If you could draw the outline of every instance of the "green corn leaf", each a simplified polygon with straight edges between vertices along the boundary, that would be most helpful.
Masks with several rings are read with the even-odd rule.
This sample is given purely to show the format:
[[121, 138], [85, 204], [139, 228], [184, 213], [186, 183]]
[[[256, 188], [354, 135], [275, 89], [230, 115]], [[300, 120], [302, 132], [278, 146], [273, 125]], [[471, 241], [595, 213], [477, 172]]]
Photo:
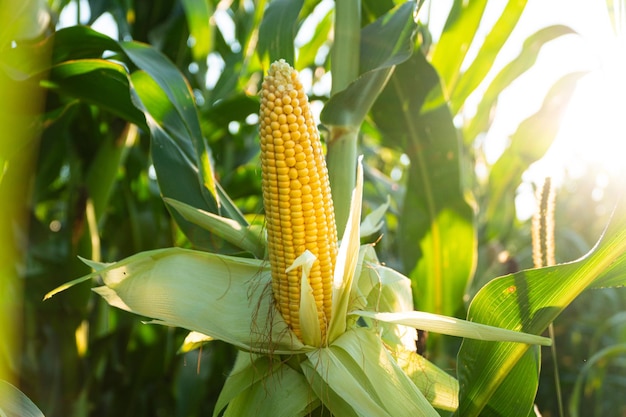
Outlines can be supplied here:
[[569, 402], [568, 409], [570, 417], [579, 417], [580, 415], [579, 405], [583, 402], [588, 393], [583, 387], [585, 379], [587, 378], [593, 369], [593, 367], [597, 367], [601, 366], [606, 367], [611, 358], [616, 356], [623, 358], [626, 353], [626, 343], [620, 343], [614, 345], [608, 346], [593, 354], [585, 363], [576, 379], [573, 391]]
[[209, 53], [213, 48], [213, 29], [209, 22], [213, 13], [212, 7], [212, 3], [207, 1], [182, 0], [182, 4], [185, 9], [186, 16], [190, 34], [193, 40], [190, 46], [194, 61], [199, 65], [199, 69], [198, 74], [206, 74], [206, 60]]
[[551, 145], [558, 132], [560, 122], [575, 86], [578, 81], [585, 73], [578, 72], [569, 74], [557, 81], [547, 94], [541, 108], [518, 126], [517, 130], [511, 137], [511, 143], [492, 168], [490, 174], [488, 200], [485, 204], [484, 216], [488, 219], [486, 233], [489, 238], [506, 235], [515, 219], [515, 192], [521, 181], [522, 175], [530, 165], [540, 159]]
[[267, 374], [272, 372], [279, 366], [278, 362], [271, 362], [267, 356], [258, 356], [245, 352], [239, 352], [234, 365], [221, 391], [214, 410], [213, 417], [217, 416], [229, 403], [229, 402], [243, 393], [253, 385], [262, 380]]
[[461, 67], [473, 41], [477, 31], [488, 0], [477, 0], [471, 1], [455, 0], [447, 20], [442, 34], [432, 53], [432, 57], [431, 62], [441, 77], [444, 93], [444, 97], [449, 97], [454, 89], [459, 79]]
[[495, 61], [497, 56], [505, 42], [509, 39], [511, 33], [516, 26], [526, 6], [527, 0], [509, 0], [506, 6], [503, 10], [499, 18], [485, 38], [483, 43], [475, 58], [467, 69], [461, 76], [451, 95], [450, 99], [451, 113], [456, 114], [463, 105], [466, 99], [485, 78], [491, 69]]
[[[72, 27], [58, 31], [53, 37], [56, 41], [52, 57], [52, 86], [85, 101], [100, 105], [131, 122], [150, 130], [152, 137], [152, 154], [161, 191], [165, 196], [209, 212], [228, 217], [238, 222], [243, 226], [248, 226], [245, 218], [214, 180], [209, 150], [202, 136], [197, 112], [190, 87], [180, 72], [166, 57], [150, 46], [134, 42], [117, 42], [87, 27]], [[172, 214], [196, 248], [213, 249], [222, 245], [215, 236], [188, 222], [176, 212]], [[129, 75], [124, 73], [121, 65], [101, 58], [106, 51], [112, 51], [118, 54], [114, 59], [127, 60], [141, 69]]]
[[413, 2], [406, 2], [392, 10], [362, 30], [361, 37], [361, 46], [360, 77], [343, 90], [333, 95], [330, 100], [326, 103], [320, 116], [323, 124], [335, 126], [347, 126], [358, 127], [388, 80], [395, 66], [409, 58], [413, 49], [413, 36], [417, 25], [413, 18], [417, 5]]
[[145, 117], [135, 106], [132, 102], [130, 92], [130, 84], [127, 72], [123, 66], [117, 63], [101, 59], [81, 59], [77, 60], [66, 61], [53, 66], [49, 72], [49, 81], [46, 82], [45, 86], [81, 100], [90, 104], [96, 105], [108, 111], [144, 128], [146, 127]]
[[[313, 38], [307, 43], [299, 48], [298, 55], [295, 68], [298, 69], [309, 67], [315, 64], [315, 59], [321, 47], [328, 43], [330, 31], [333, 27], [333, 19], [334, 15], [333, 10], [329, 10], [325, 16], [321, 20], [315, 28], [313, 34]], [[305, 25], [300, 28], [307, 28]]]
[[303, 6], [304, 0], [273, 0], [269, 4], [263, 16], [259, 29], [258, 53], [261, 61], [265, 68], [269, 68], [270, 63], [282, 59], [293, 66], [295, 62], [294, 40], [296, 33], [296, 25], [298, 16]]
[[474, 217], [473, 211], [466, 201], [461, 180], [459, 147], [460, 141], [450, 113], [445, 105], [424, 113], [422, 107], [429, 92], [440, 89], [438, 75], [419, 50], [415, 51], [412, 58], [397, 67], [387, 86], [378, 99], [372, 110], [373, 119], [383, 136], [385, 144], [405, 152], [411, 160], [402, 212], [399, 218], [398, 230], [400, 242], [399, 251], [403, 264], [403, 272], [413, 280], [413, 297], [416, 309], [449, 316], [453, 316], [463, 308], [462, 299], [468, 279], [473, 273], [475, 258], [475, 233], [473, 225]]
[[237, 221], [208, 212], [170, 198], [164, 197], [164, 201], [170, 206], [174, 208], [185, 220], [197, 225], [234, 245], [243, 249], [253, 254], [257, 259], [263, 259], [265, 252], [265, 240], [249, 226], [243, 226]]
[[[584, 290], [618, 273], [626, 276], [626, 199], [622, 197], [603, 236], [592, 250], [584, 257], [576, 261], [550, 267], [522, 271], [493, 280], [480, 290], [471, 303], [468, 315], [469, 320], [505, 328], [520, 330], [528, 333], [539, 334]], [[497, 389], [514, 392], [528, 381], [509, 374], [527, 351], [528, 345], [504, 343], [489, 343], [465, 339], [459, 352], [458, 373], [460, 385], [460, 404], [457, 412], [458, 416], [477, 416], [487, 407], [499, 411], [506, 396], [496, 394]]]
[[526, 39], [519, 55], [510, 62], [496, 75], [483, 95], [481, 100], [477, 108], [476, 115], [467, 123], [463, 127], [465, 144], [471, 144], [478, 134], [487, 130], [491, 122], [492, 110], [497, 103], [500, 93], [510, 85], [515, 80], [533, 66], [539, 53], [545, 44], [561, 36], [576, 33], [571, 28], [561, 25], [553, 25], [540, 30]]

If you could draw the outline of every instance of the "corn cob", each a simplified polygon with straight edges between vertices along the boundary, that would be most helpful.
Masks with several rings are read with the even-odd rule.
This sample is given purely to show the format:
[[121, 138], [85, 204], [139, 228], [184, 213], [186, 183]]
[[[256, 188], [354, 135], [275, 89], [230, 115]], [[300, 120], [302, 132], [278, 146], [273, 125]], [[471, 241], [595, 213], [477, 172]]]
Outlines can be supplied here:
[[260, 111], [260, 131], [263, 198], [267, 225], [269, 259], [272, 273], [272, 288], [276, 304], [285, 321], [302, 341], [302, 336], [299, 315], [301, 283], [300, 267], [287, 273], [286, 269], [307, 249], [317, 257], [308, 277], [316, 303], [322, 338], [324, 340], [332, 306], [332, 282], [337, 246], [337, 235], [327, 170], [318, 131], [313, 120], [308, 101], [297, 73], [284, 60], [273, 62], [262, 85]]

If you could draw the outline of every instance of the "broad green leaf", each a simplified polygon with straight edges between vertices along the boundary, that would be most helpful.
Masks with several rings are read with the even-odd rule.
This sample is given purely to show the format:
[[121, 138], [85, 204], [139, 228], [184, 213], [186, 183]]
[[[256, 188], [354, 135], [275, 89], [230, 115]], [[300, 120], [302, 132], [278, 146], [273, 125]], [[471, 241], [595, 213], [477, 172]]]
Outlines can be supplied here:
[[[198, 181], [197, 168], [194, 162], [184, 150], [187, 144], [183, 140], [182, 147], [177, 145], [177, 141], [156, 121], [151, 116], [147, 120], [150, 130], [152, 146], [152, 158], [156, 170], [160, 190], [165, 197], [184, 202], [193, 207], [197, 207], [209, 212], [216, 209], [215, 203], [208, 207], [202, 191], [205, 190]], [[214, 249], [221, 246], [218, 239], [214, 236], [184, 219], [178, 212], [172, 210], [172, 215], [178, 224], [197, 248], [204, 249]], [[152, 84], [152, 80], [141, 72], [135, 72], [133, 76], [133, 84], [137, 84], [143, 95], [143, 101], [149, 98], [147, 84]], [[158, 95], [160, 90], [153, 88], [152, 92]]]
[[368, 23], [372, 22], [381, 16], [396, 5], [404, 2], [404, 0], [364, 0], [361, 2], [362, 8], [361, 12], [363, 21]]
[[490, 402], [480, 414], [481, 417], [494, 417], [507, 416], [534, 417], [533, 407], [539, 382], [540, 360], [540, 349], [536, 345], [527, 350], [510, 372], [508, 378], [517, 381], [524, 381], [523, 385], [519, 383], [513, 384], [503, 384], [494, 394]]
[[[213, 177], [209, 150], [202, 136], [197, 112], [190, 87], [180, 72], [166, 57], [150, 46], [134, 42], [117, 42], [88, 28], [67, 28], [56, 33], [55, 39], [61, 43], [53, 52], [53, 62], [61, 63], [78, 59], [99, 58], [108, 50], [120, 53], [143, 71], [135, 71], [131, 76], [130, 96], [133, 104], [143, 112], [152, 135], [152, 153], [162, 193], [166, 196], [212, 213], [229, 217], [246, 226], [245, 218], [225, 195]], [[124, 100], [120, 101], [123, 114], [111, 104], [111, 99], [100, 89], [91, 87], [93, 78], [89, 78], [90, 88], [75, 92], [82, 98], [89, 98], [97, 104], [104, 103], [133, 123], [139, 122], [145, 126], [142, 118], [123, 106]], [[200, 248], [216, 248], [215, 237], [187, 222], [175, 212], [174, 215], [193, 243]], [[70, 63], [59, 65], [62, 77], [75, 76], [82, 72], [88, 74], [102, 61], [85, 61], [83, 65]], [[125, 86], [118, 65], [110, 62], [101, 65], [104, 71], [109, 71], [112, 81], [105, 79], [101, 86], [114, 81], [121, 87]]]
[[193, 223], [214, 234], [236, 246], [241, 248], [253, 254], [257, 259], [263, 259], [265, 252], [265, 243], [262, 237], [248, 226], [243, 226], [237, 221], [208, 212], [204, 210], [198, 209], [181, 202], [165, 197], [164, 201], [173, 208], [188, 221]]
[[[170, 61], [154, 49], [135, 42], [125, 42], [120, 44], [124, 51], [134, 63], [145, 71], [161, 89], [162, 93], [152, 92], [161, 96], [164, 92], [172, 107], [163, 115], [163, 119], [155, 121], [163, 125], [157, 129], [157, 123], [150, 124], [151, 133], [157, 132], [157, 138], [153, 137], [152, 156], [155, 160], [155, 167], [159, 181], [163, 181], [173, 169], [178, 174], [171, 177], [166, 188], [160, 182], [161, 190], [164, 195], [202, 209], [221, 215], [226, 215], [247, 227], [247, 221], [230, 199], [225, 196], [222, 189], [215, 181], [211, 163], [210, 151], [202, 135], [196, 107], [190, 87], [182, 75]], [[184, 167], [186, 176], [196, 175], [199, 191], [194, 195], [181, 193], [176, 189], [180, 184], [178, 167]], [[194, 200], [203, 199], [202, 204], [194, 204]], [[151, 108], [152, 103], [143, 102], [144, 106]], [[167, 148], [179, 148], [168, 154]], [[143, 90], [137, 89], [140, 98]], [[169, 138], [162, 131], [172, 134]], [[178, 185], [171, 181], [179, 179]], [[148, 86], [154, 83], [143, 83]], [[193, 233], [189, 238], [193, 241]], [[156, 159], [162, 163], [157, 164]]]
[[498, 19], [485, 39], [479, 51], [469, 67], [463, 73], [451, 94], [450, 101], [451, 110], [452, 114], [456, 114], [463, 105], [466, 99], [483, 80], [491, 69], [495, 60], [503, 45], [509, 38], [512, 31], [516, 27], [520, 17], [526, 6], [527, 0], [509, 0]]
[[333, 95], [325, 105], [320, 117], [324, 125], [359, 127], [365, 116], [392, 73], [394, 66], [408, 59], [413, 49], [413, 35], [416, 27], [416, 23], [413, 18], [417, 5], [413, 2], [407, 2], [395, 8], [362, 30], [361, 34], [360, 77], [343, 90]]
[[189, 29], [190, 35], [193, 39], [190, 46], [194, 60], [200, 67], [204, 66], [206, 71], [206, 59], [213, 46], [213, 32], [210, 24], [210, 20], [213, 13], [211, 2], [207, 1], [182, 0], [182, 4], [185, 9], [185, 13]]
[[191, 89], [179, 70], [163, 55], [152, 47], [135, 42], [121, 42], [120, 45], [126, 55], [140, 68], [150, 75], [167, 96], [179, 120], [177, 123], [181, 123], [185, 126], [187, 135], [186, 139], [192, 145], [195, 152], [195, 162], [198, 168], [201, 181], [211, 194], [214, 200], [216, 193], [213, 175], [209, 160], [209, 152], [203, 139], [201, 131], [197, 112]]
[[488, 0], [476, 0], [472, 1], [454, 0], [452, 8], [449, 14], [442, 34], [432, 53], [432, 59], [430, 61], [440, 75], [444, 93], [444, 97], [450, 97], [460, 76], [460, 70], [467, 53], [473, 41], [484, 12]]
[[[622, 197], [603, 236], [592, 250], [584, 257], [574, 262], [538, 269], [525, 270], [493, 280], [480, 290], [471, 303], [468, 315], [468, 320], [539, 335], [582, 291], [618, 271], [611, 266], [619, 263], [622, 276], [626, 274], [626, 200]], [[517, 386], [527, 382], [507, 376], [527, 350], [528, 345], [505, 343], [488, 343], [466, 339], [460, 349], [457, 368], [460, 386], [460, 404], [457, 412], [459, 416], [478, 416], [487, 405], [498, 388], [514, 392]], [[499, 409], [499, 404], [490, 404], [492, 408]]]
[[413, 50], [413, 38], [417, 25], [415, 17], [423, 1], [408, 1], [395, 7], [376, 20], [362, 29], [360, 38], [359, 73], [364, 74], [368, 72], [402, 63], [410, 57]]
[[[177, 248], [170, 248], [139, 253], [84, 277], [83, 280], [100, 275], [105, 285], [93, 289], [111, 305], [124, 310], [155, 319], [154, 323], [185, 328], [225, 341], [243, 349], [256, 352], [293, 353], [307, 350], [289, 329], [276, 310], [271, 299], [269, 270], [263, 261], [252, 259], [231, 257]], [[55, 290], [48, 297], [59, 291]]]
[[130, 84], [127, 71], [118, 63], [100, 59], [83, 59], [63, 62], [52, 67], [49, 73], [49, 80], [45, 81], [45, 86], [81, 100], [90, 104], [96, 105], [108, 111], [142, 127], [146, 126], [144, 115], [132, 103], [130, 91]]
[[352, 314], [385, 322], [399, 324], [437, 333], [466, 338], [488, 341], [504, 341], [528, 344], [538, 344], [546, 346], [551, 345], [551, 340], [548, 338], [492, 326], [487, 325], [477, 322], [464, 320], [420, 311], [400, 312], [353, 311]]
[[[198, 158], [183, 122], [177, 116], [164, 92], [148, 74], [142, 71], [137, 71], [132, 74], [132, 82], [136, 92], [141, 98], [137, 99], [146, 114], [150, 116], [147, 120], [151, 135], [151, 153], [156, 172], [160, 190], [164, 197], [179, 201], [205, 211], [219, 214], [220, 210], [217, 199], [203, 184], [198, 166]], [[173, 217], [195, 247], [210, 250], [215, 250], [223, 246], [220, 239], [184, 219], [177, 211], [172, 211]], [[243, 219], [242, 227], [248, 226]]]
[[6, 381], [0, 380], [0, 416], [5, 417], [44, 417], [43, 413], [38, 408], [28, 397], [17, 388]]
[[[192, 162], [200, 185], [200, 195], [205, 201], [204, 206], [195, 206], [201, 208], [206, 207], [216, 214], [225, 214], [244, 225], [248, 225], [243, 216], [229, 198], [221, 198], [222, 192], [214, 178], [210, 160], [210, 151], [202, 135], [196, 107], [190, 87], [180, 72], [168, 59], [153, 48], [134, 42], [122, 42], [120, 44], [125, 54], [154, 80], [166, 96], [174, 110], [174, 115], [170, 110], [164, 114], [165, 118], [159, 121], [167, 132], [179, 132], [181, 136], [174, 136], [178, 145]], [[160, 152], [159, 146], [152, 146], [152, 156]], [[185, 130], [176, 130], [184, 125]], [[188, 154], [190, 149], [194, 150], [192, 154]], [[184, 202], [190, 202], [183, 199], [177, 199]], [[158, 175], [159, 167], [155, 166]], [[166, 170], [171, 167], [164, 166]], [[162, 190], [166, 196], [166, 191]]]
[[511, 137], [511, 143], [492, 168], [490, 174], [488, 200], [485, 204], [484, 217], [489, 220], [486, 224], [486, 234], [489, 239], [495, 236], [506, 236], [515, 218], [515, 208], [514, 203], [516, 190], [521, 182], [522, 175], [530, 165], [540, 159], [549, 148], [557, 134], [560, 126], [560, 122], [575, 86], [584, 73], [577, 72], [569, 74], [557, 81], [546, 95], [542, 107], [534, 114], [522, 122]]
[[86, 26], [72, 26], [58, 31], [45, 42], [53, 42], [54, 46], [52, 53], [52, 63], [54, 64], [70, 60], [79, 59], [102, 58], [104, 51], [111, 51], [120, 52], [119, 44], [114, 40], [109, 37]]
[[477, 108], [476, 115], [467, 123], [463, 126], [464, 136], [464, 140], [466, 144], [472, 143], [478, 134], [487, 130], [489, 126], [492, 115], [492, 110], [497, 103], [498, 98], [501, 92], [505, 89], [516, 79], [534, 65], [538, 55], [544, 45], [550, 41], [560, 36], [575, 33], [571, 28], [561, 25], [554, 25], [542, 29], [527, 38], [524, 43], [520, 54], [503, 68], [495, 77], [483, 95], [481, 100]]
[[[48, 75], [49, 79], [42, 83], [49, 89], [56, 90], [59, 94], [77, 98], [83, 102], [95, 105], [132, 123], [144, 129], [148, 128], [143, 113], [136, 108], [131, 99], [130, 84], [127, 72], [121, 64], [101, 59], [82, 59], [64, 62], [53, 66], [49, 71]], [[109, 198], [117, 179], [118, 169], [125, 159], [127, 147], [133, 143], [138, 134], [136, 126], [128, 125], [120, 137], [103, 137], [99, 144], [96, 156], [90, 165], [85, 179], [90, 197], [94, 204], [96, 219], [100, 221], [105, 210]]]
[[261, 61], [265, 68], [269, 68], [269, 64], [280, 59], [284, 59], [288, 63], [293, 66], [295, 62], [294, 40], [296, 33], [296, 25], [298, 16], [303, 5], [303, 0], [272, 0], [265, 11], [259, 29], [259, 37], [257, 50]]
[[400, 241], [399, 250], [404, 270], [413, 282], [413, 297], [416, 309], [449, 316], [455, 315], [463, 308], [462, 299], [468, 279], [472, 275], [475, 261], [475, 234], [473, 226], [473, 211], [465, 200], [462, 187], [459, 154], [459, 138], [449, 110], [443, 106], [421, 114], [422, 106], [428, 93], [439, 88], [439, 79], [433, 67], [427, 62], [420, 51], [416, 51], [411, 59], [397, 67], [387, 86], [373, 107], [372, 116], [383, 136], [385, 143], [406, 153], [411, 160], [402, 212], [399, 217], [398, 232]]

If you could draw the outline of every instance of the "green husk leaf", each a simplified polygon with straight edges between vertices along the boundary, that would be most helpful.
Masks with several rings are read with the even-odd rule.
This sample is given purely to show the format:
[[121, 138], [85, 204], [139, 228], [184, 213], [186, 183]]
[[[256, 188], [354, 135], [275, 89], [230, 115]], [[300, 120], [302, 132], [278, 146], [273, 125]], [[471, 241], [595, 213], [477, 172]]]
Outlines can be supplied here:
[[[301, 366], [311, 386], [316, 387], [315, 380], [321, 378], [329, 388], [341, 398], [345, 403], [339, 403], [340, 407], [347, 405], [359, 416], [368, 416], [393, 417], [382, 406], [376, 396], [372, 386], [372, 381], [365, 378], [362, 372], [353, 361], [344, 361], [337, 354], [337, 348], [330, 347], [313, 351], [307, 354], [308, 361], [303, 362]], [[331, 396], [326, 397], [326, 393], [322, 392], [318, 396], [324, 404], [334, 415], [339, 415]], [[347, 337], [348, 332], [341, 337]], [[312, 378], [313, 373], [318, 374]]]
[[266, 265], [260, 260], [233, 257], [177, 248], [171, 248], [139, 253], [91, 275], [100, 275], [106, 285], [93, 289], [111, 305], [143, 316], [154, 318], [155, 323], [185, 328], [225, 341], [243, 349], [255, 352], [293, 353], [307, 350], [289, 329], [272, 304], [270, 288], [270, 272]]
[[313, 395], [305, 377], [289, 366], [279, 361], [273, 361], [267, 356], [256, 356], [240, 351], [236, 363], [235, 368], [229, 377], [222, 391], [214, 412], [215, 417], [228, 404], [223, 416], [262, 416], [295, 417], [309, 415], [312, 410], [319, 405], [319, 400]]
[[85, 276], [78, 278], [63, 284], [49, 292], [45, 295], [43, 299], [45, 300], [49, 299], [53, 296], [74, 286], [99, 276], [99, 271], [100, 271], [114, 264], [112, 263], [103, 263], [97, 262], [83, 258], [79, 256], [79, 259], [94, 270], [94, 272]]
[[424, 330], [455, 336], [480, 340], [491, 341], [514, 342], [547, 346], [551, 345], [551, 340], [548, 338], [468, 321], [451, 317], [418, 311], [394, 313], [363, 311], [354, 311], [350, 313], [363, 317], [368, 317], [373, 319], [390, 323], [400, 324]]
[[386, 201], [367, 215], [361, 223], [360, 227], [361, 229], [360, 233], [361, 237], [365, 237], [370, 236], [376, 233], [380, 230], [383, 225], [384, 216], [390, 205], [390, 198], [388, 194]]
[[290, 272], [297, 267], [301, 267], [302, 274], [301, 279], [300, 304], [299, 315], [302, 334], [302, 338], [305, 344], [311, 346], [321, 346], [322, 341], [320, 324], [318, 316], [318, 311], [312, 287], [309, 281], [309, 275], [314, 262], [317, 259], [313, 253], [306, 249], [301, 255], [297, 257], [291, 266], [286, 269], [286, 272]]
[[[369, 253], [365, 257], [366, 268], [362, 269], [359, 285], [367, 294], [367, 301], [366, 305], [378, 311], [407, 312], [413, 311], [413, 301], [410, 280], [393, 269], [380, 265], [372, 249], [373, 259]], [[381, 337], [385, 343], [392, 347], [396, 346], [415, 351], [417, 332], [413, 327], [383, 322], [373, 323], [371, 319], [363, 318], [371, 327], [375, 326], [381, 328]]]
[[357, 328], [338, 339], [331, 348], [343, 363], [348, 363], [351, 359], [360, 369], [365, 377], [371, 384], [382, 406], [393, 416], [438, 416], [438, 414], [432, 407], [427, 400], [398, 365], [375, 332], [364, 328]]
[[308, 361], [301, 362], [301, 368], [311, 388], [318, 398], [323, 399], [324, 406], [331, 411], [332, 415], [346, 417], [358, 417], [359, 415], [345, 399], [331, 388], [316, 370], [315, 365]]
[[345, 332], [346, 326], [346, 320], [352, 285], [359, 257], [360, 235], [360, 221], [362, 200], [363, 184], [362, 157], [359, 157], [357, 165], [357, 179], [356, 186], [352, 195], [351, 208], [347, 223], [336, 260], [333, 287], [333, 299], [332, 314], [329, 326], [328, 339], [331, 342]]
[[213, 416], [217, 416], [232, 400], [248, 389], [254, 384], [276, 369], [278, 362], [270, 362], [268, 356], [260, 356], [240, 351], [237, 356], [233, 367], [221, 391], [215, 406]]
[[398, 364], [405, 373], [434, 407], [452, 412], [458, 408], [458, 397], [459, 385], [457, 380], [437, 366], [432, 363], [425, 358], [414, 351], [405, 349], [401, 346], [396, 346], [395, 351], [391, 353], [395, 358]]

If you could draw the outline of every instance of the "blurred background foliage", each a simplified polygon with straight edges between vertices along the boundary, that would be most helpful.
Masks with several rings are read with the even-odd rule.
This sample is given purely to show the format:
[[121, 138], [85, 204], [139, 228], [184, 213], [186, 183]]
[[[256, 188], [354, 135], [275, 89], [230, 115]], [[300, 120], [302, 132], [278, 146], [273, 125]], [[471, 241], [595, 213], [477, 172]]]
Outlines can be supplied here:
[[[150, 151], [150, 134], [141, 114], [136, 121], [119, 115], [133, 112], [122, 107], [129, 100], [104, 87], [98, 104], [79, 90], [92, 87], [87, 80], [74, 79], [71, 84], [46, 84], [48, 73], [39, 73], [27, 79], [45, 99], [38, 122], [31, 125], [37, 158], [21, 184], [29, 192], [14, 196], [15, 207], [27, 215], [24, 221], [10, 225], [12, 240], [6, 248], [28, 249], [14, 271], [23, 281], [23, 325], [19, 325], [21, 344], [3, 356], [3, 370], [49, 416], [209, 416], [236, 354], [231, 347], [216, 341], [190, 353], [178, 354], [186, 331], [142, 324], [136, 317], [108, 306], [84, 285], [44, 303], [43, 295], [68, 280], [90, 272], [77, 256], [111, 262], [141, 251], [168, 246], [193, 246], [193, 242], [173, 220], [162, 200]], [[414, 279], [416, 307], [464, 317], [471, 296], [492, 278], [532, 266], [530, 247], [530, 221], [516, 216], [515, 199], [527, 168], [543, 156], [554, 138], [565, 105], [582, 73], [565, 74], [547, 94], [540, 110], [521, 123], [496, 163], [487, 163], [481, 141], [495, 119], [498, 95], [532, 66], [543, 45], [574, 32], [565, 26], [548, 27], [531, 36], [518, 56], [493, 76], [492, 63], [515, 27], [526, 3], [510, 1], [473, 57], [464, 55], [473, 41], [487, 1], [452, 2], [443, 34], [430, 32], [431, 3], [422, 8], [416, 45], [420, 52], [398, 66], [362, 125], [359, 149], [366, 161], [365, 210], [376, 208], [391, 195], [391, 202], [377, 250], [381, 259]], [[270, 1], [116, 0], [25, 2], [24, 11], [2, 4], [2, 11], [49, 16], [19, 38], [1, 34], [2, 49], [37, 47], [63, 26], [102, 24], [104, 16], [114, 37], [148, 43], [168, 57], [185, 76], [193, 91], [203, 136], [209, 149], [215, 178], [249, 223], [263, 222], [257, 137], [258, 88], [267, 59], [262, 53], [275, 28], [263, 26], [263, 12]], [[626, 414], [623, 351], [606, 351], [626, 344], [626, 293], [621, 288], [585, 291], [555, 322], [557, 357], [564, 399], [583, 416]], [[585, 254], [600, 236], [624, 184], [618, 176], [607, 174], [602, 166], [587, 166], [584, 177], [567, 177], [558, 189], [556, 210], [557, 262], [571, 261]], [[296, 65], [307, 85], [317, 112], [329, 98], [330, 47], [332, 43], [333, 2], [304, 0], [295, 12]], [[431, 305], [429, 266], [419, 262], [425, 256], [413, 242], [420, 229], [424, 175], [452, 177], [449, 190], [435, 190], [432, 204], [450, 204], [458, 216], [427, 220], [435, 222], [461, 222], [446, 239], [459, 245], [445, 248], [458, 258], [444, 265], [451, 284], [442, 306]], [[551, 353], [545, 350], [536, 405], [545, 417], [557, 415]], [[459, 341], [430, 336], [423, 349], [426, 356], [454, 374]], [[361, 26], [365, 26], [401, 2], [362, 0]], [[480, 85], [484, 92], [475, 116], [463, 112], [467, 99]], [[24, 149], [3, 138], [3, 163]], [[414, 126], [430, 138], [429, 147], [418, 147], [409, 133]], [[401, 105], [429, 115], [405, 119], [391, 108]], [[64, 45], [52, 44], [45, 49], [52, 57], [62, 53]], [[224, 254], [235, 250], [222, 242], [212, 242]], [[6, 85], [18, 76], [0, 71]], [[5, 187], [13, 172], [6, 171], [1, 178]], [[442, 84], [436, 93], [423, 86]], [[455, 252], [470, 245], [476, 252]], [[584, 366], [596, 354], [594, 366]], [[415, 74], [425, 77], [412, 84]], [[404, 94], [407, 102], [395, 100]]]

